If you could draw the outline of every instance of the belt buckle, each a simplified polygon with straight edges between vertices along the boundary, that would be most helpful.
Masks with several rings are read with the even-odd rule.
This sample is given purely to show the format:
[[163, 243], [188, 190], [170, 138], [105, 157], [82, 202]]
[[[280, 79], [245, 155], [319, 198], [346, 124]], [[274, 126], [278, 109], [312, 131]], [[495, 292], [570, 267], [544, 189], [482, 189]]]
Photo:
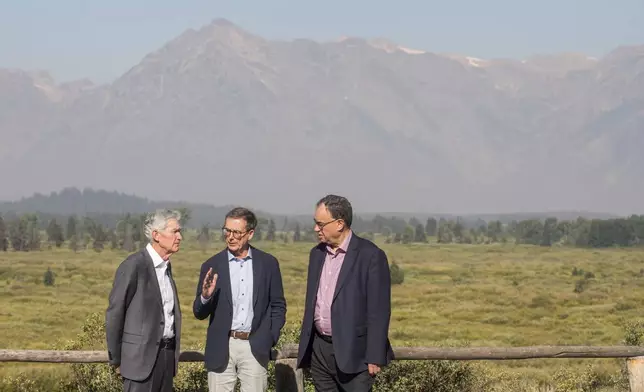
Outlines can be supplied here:
[[232, 332], [232, 337], [236, 339], [245, 340], [247, 339], [246, 334], [246, 332], [234, 330]]

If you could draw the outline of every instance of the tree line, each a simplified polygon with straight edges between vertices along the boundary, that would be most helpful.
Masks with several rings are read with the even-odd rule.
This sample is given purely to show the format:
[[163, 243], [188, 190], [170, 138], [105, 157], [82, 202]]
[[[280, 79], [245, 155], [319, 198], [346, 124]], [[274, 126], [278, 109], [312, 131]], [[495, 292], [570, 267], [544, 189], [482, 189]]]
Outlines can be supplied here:
[[566, 246], [600, 248], [644, 245], [644, 215], [633, 215], [627, 218], [603, 219], [588, 219], [580, 217], [575, 220], [559, 220], [553, 217], [542, 219], [529, 219], [518, 221], [514, 221], [504, 224], [499, 220], [487, 222], [480, 220], [468, 226], [458, 219], [452, 220], [428, 218], [425, 225], [412, 217], [402, 231], [398, 228], [394, 232], [389, 226], [383, 225], [379, 233], [383, 234], [388, 242], [395, 243], [428, 242], [428, 237], [435, 237], [437, 243], [460, 243], [467, 244], [500, 243], [512, 242], [518, 244], [525, 244], [545, 246], [562, 245]]
[[[558, 245], [595, 248], [636, 246], [644, 244], [644, 215], [633, 215], [627, 218], [603, 219], [587, 219], [580, 217], [575, 220], [557, 220], [557, 218], [529, 219], [504, 223], [498, 220], [487, 222], [480, 220], [467, 223], [460, 219], [429, 218], [423, 223], [413, 217], [408, 220], [394, 217], [387, 218], [379, 215], [370, 220], [356, 218], [353, 225], [355, 231], [370, 239], [374, 239], [376, 235], [382, 236], [387, 243], [425, 243], [429, 242], [471, 244], [509, 243], [549, 246]], [[64, 219], [50, 218], [45, 222], [38, 214], [26, 213], [6, 220], [0, 215], [0, 251], [14, 250], [27, 251], [39, 250], [43, 246], [60, 248], [65, 244], [73, 251], [90, 248], [100, 252], [106, 247], [131, 251], [146, 244], [144, 232], [145, 214], [127, 214], [116, 216], [105, 214], [94, 217], [71, 215]], [[272, 218], [260, 218], [252, 241], [317, 242], [317, 237], [312, 224], [305, 227], [298, 221], [289, 222], [286, 217], [279, 224]], [[224, 240], [218, 227], [215, 231], [209, 224], [204, 224], [197, 231], [196, 239], [204, 249], [214, 240]], [[192, 217], [192, 211], [183, 207], [181, 224], [185, 226]]]

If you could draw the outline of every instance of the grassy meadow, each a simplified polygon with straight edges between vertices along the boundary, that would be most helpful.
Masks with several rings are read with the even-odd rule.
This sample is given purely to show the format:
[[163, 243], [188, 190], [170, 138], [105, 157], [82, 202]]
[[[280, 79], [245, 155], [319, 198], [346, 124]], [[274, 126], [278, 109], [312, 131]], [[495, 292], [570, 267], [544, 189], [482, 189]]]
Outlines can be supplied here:
[[[445, 345], [497, 346], [556, 345], [623, 345], [625, 321], [641, 321], [644, 296], [644, 252], [637, 248], [600, 250], [494, 244], [496, 245], [386, 244], [378, 240], [391, 261], [395, 261], [405, 272], [404, 284], [393, 286], [390, 337], [394, 346], [415, 345], [422, 346]], [[25, 349], [52, 349], [75, 337], [89, 314], [105, 311], [115, 269], [125, 256], [126, 252], [109, 250], [98, 253], [90, 249], [75, 253], [65, 248], [32, 252], [0, 252], [0, 348]], [[207, 320], [197, 321], [191, 313], [201, 262], [223, 247], [222, 243], [213, 243], [208, 251], [201, 250], [197, 243], [187, 242], [173, 260], [173, 271], [178, 287], [184, 322], [183, 349], [204, 343]], [[258, 242], [257, 246], [275, 255], [280, 261], [287, 302], [287, 326], [298, 327], [302, 316], [310, 243]], [[556, 370], [562, 368], [582, 372], [591, 364], [607, 372], [618, 372], [621, 361], [612, 359], [595, 360], [551, 359], [489, 362], [482, 364], [496, 371], [513, 372], [536, 382], [550, 379]], [[63, 365], [0, 364], [0, 377], [32, 369], [65, 369]], [[43, 276], [48, 267], [55, 273], [55, 285], [43, 285]], [[584, 270], [573, 276], [572, 269]]]

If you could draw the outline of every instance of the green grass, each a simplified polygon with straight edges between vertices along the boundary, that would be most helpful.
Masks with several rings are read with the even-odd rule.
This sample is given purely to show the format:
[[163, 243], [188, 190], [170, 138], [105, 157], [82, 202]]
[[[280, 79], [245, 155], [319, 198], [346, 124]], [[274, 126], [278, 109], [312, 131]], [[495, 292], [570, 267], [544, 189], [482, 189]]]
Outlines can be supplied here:
[[[506, 245], [440, 245], [434, 244], [382, 244], [391, 262], [396, 261], [405, 273], [404, 284], [392, 287], [393, 306], [390, 335], [393, 344], [427, 346], [452, 344], [478, 346], [581, 345], [620, 345], [624, 338], [624, 321], [642, 319], [644, 277], [639, 273], [644, 266], [644, 252], [640, 249], [617, 249], [597, 250]], [[90, 313], [105, 311], [115, 269], [127, 253], [107, 250], [101, 253], [90, 250], [74, 253], [66, 249], [31, 252], [0, 252], [0, 343], [0, 348], [27, 349], [50, 349], [77, 335], [83, 322]], [[189, 244], [173, 257], [173, 270], [179, 291], [184, 323], [183, 337], [184, 347], [196, 346], [204, 341], [207, 321], [195, 320], [191, 310], [201, 263], [223, 246], [217, 242], [205, 253], [194, 244]], [[258, 246], [276, 256], [280, 262], [287, 301], [287, 324], [299, 325], [303, 311], [309, 243], [286, 244], [261, 242]], [[589, 363], [608, 371], [618, 371], [619, 360], [544, 360], [489, 362], [488, 367], [519, 373], [535, 380], [547, 380], [561, 367], [583, 371]], [[582, 293], [574, 293], [575, 282], [583, 277], [571, 275], [574, 267], [595, 274]], [[28, 364], [2, 364], [0, 376], [35, 367]], [[43, 276], [49, 266], [55, 274], [55, 286], [44, 286]]]

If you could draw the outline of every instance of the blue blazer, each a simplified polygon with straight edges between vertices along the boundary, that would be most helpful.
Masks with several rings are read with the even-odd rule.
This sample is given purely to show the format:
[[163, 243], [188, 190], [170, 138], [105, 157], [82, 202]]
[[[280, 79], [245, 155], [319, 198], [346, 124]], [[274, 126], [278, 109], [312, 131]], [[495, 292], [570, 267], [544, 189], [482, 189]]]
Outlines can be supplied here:
[[[224, 371], [228, 364], [229, 354], [229, 334], [233, 317], [232, 295], [228, 255], [226, 248], [202, 264], [193, 307], [194, 316], [201, 321], [209, 317], [205, 350], [205, 365], [206, 369], [217, 372]], [[281, 274], [278, 261], [275, 257], [252, 246], [253, 264], [253, 310], [254, 314], [249, 339], [252, 353], [260, 363], [267, 364], [271, 356], [271, 351], [278, 341], [280, 336], [281, 330], [285, 323], [286, 307]], [[218, 277], [213, 297], [208, 303], [202, 304], [201, 299], [202, 285], [209, 268], [213, 268], [213, 273], [217, 273]]]

